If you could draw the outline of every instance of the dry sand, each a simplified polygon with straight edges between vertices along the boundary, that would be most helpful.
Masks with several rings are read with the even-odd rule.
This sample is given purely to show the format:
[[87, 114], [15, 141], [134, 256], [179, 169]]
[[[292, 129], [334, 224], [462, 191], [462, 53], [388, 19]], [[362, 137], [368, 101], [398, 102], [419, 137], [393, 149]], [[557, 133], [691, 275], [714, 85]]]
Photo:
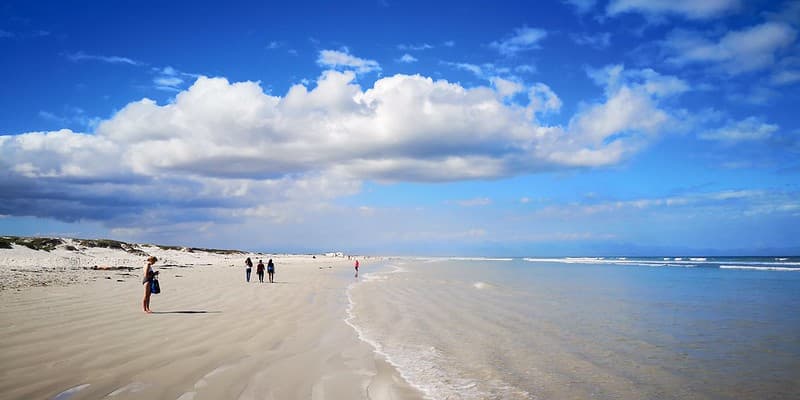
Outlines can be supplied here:
[[[395, 369], [378, 356], [369, 345], [358, 340], [356, 332], [344, 322], [347, 306], [346, 288], [352, 281], [350, 260], [328, 257], [276, 256], [276, 284], [258, 283], [254, 269], [250, 284], [244, 281], [243, 257], [155, 251], [163, 293], [152, 296], [152, 315], [141, 312], [142, 287], [140, 270], [83, 271], [84, 266], [108, 261], [113, 266], [144, 265], [144, 258], [106, 250], [101, 254], [81, 254], [78, 261], [64, 261], [75, 254], [34, 252], [17, 248], [0, 251], [0, 273], [7, 283], [0, 296], [0, 398], [5, 399], [246, 399], [420, 399], [422, 394], [404, 382]], [[33, 283], [49, 282], [49, 287], [31, 287], [26, 277], [38, 268], [53, 276]], [[164, 268], [164, 263], [194, 266]], [[55, 277], [70, 276], [67, 286]], [[251, 255], [256, 263], [259, 256]]]

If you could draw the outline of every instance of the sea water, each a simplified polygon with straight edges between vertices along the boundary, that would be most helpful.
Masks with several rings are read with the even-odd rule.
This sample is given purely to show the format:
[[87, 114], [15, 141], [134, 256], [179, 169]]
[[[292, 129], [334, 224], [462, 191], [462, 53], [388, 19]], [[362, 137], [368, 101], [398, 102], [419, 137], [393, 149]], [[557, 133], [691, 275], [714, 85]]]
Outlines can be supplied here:
[[363, 266], [362, 276], [347, 288], [349, 303], [347, 322], [412, 384], [433, 399], [800, 399], [800, 259], [788, 257], [750, 258], [658, 257], [639, 258], [611, 258], [445, 259], [395, 259], [381, 265]]

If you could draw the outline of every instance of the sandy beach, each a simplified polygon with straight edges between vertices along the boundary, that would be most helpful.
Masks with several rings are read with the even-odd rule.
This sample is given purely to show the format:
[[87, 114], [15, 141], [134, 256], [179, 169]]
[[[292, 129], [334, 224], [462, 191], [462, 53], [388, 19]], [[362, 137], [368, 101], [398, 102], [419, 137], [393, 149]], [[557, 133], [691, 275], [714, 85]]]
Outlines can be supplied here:
[[[160, 258], [154, 267], [159, 270], [162, 293], [152, 297], [152, 315], [141, 312], [141, 270], [146, 257], [118, 250], [98, 249], [38, 251], [15, 245], [13, 249], [0, 249], [0, 275], [4, 286], [0, 293], [0, 396], [4, 399], [142, 399], [419, 399], [423, 395], [403, 381], [399, 374], [344, 322], [348, 303], [345, 289], [353, 280], [351, 262], [345, 257], [262, 255], [250, 254], [253, 260], [273, 258], [276, 264], [276, 284], [258, 283], [254, 270], [250, 284], [244, 280], [243, 254], [228, 255], [145, 248], [146, 252]], [[92, 266], [135, 269], [91, 270]]]

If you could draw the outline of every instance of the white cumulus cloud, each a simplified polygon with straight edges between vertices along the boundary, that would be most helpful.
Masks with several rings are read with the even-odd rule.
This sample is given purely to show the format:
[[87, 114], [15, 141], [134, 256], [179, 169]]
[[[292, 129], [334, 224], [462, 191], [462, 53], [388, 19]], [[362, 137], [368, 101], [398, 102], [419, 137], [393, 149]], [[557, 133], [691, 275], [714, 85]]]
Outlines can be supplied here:
[[[101, 121], [92, 134], [64, 130], [0, 136], [0, 172], [8, 178], [0, 181], [0, 214], [45, 216], [63, 219], [117, 219], [119, 225], [141, 223], [141, 218], [189, 221], [255, 216], [284, 220], [303, 218], [302, 209], [318, 209], [331, 199], [358, 191], [363, 180], [428, 182], [496, 178], [563, 168], [599, 166], [617, 163], [657, 136], [671, 115], [659, 106], [660, 99], [679, 92], [658, 85], [670, 79], [654, 72], [608, 67], [604, 80], [598, 71], [596, 79], [607, 87], [605, 100], [587, 104], [564, 126], [542, 126], [531, 113], [559, 110], [560, 100], [547, 85], [540, 83], [527, 87], [517, 82], [496, 80], [495, 87], [464, 87], [459, 84], [417, 75], [397, 75], [381, 78], [366, 90], [355, 83], [356, 71], [325, 71], [313, 87], [296, 84], [283, 96], [269, 95], [255, 82], [230, 82], [223, 78], [200, 77], [190, 87], [179, 92], [171, 102], [161, 105], [148, 99], [132, 102], [108, 119]], [[528, 95], [527, 105], [503, 101], [508, 94]]]

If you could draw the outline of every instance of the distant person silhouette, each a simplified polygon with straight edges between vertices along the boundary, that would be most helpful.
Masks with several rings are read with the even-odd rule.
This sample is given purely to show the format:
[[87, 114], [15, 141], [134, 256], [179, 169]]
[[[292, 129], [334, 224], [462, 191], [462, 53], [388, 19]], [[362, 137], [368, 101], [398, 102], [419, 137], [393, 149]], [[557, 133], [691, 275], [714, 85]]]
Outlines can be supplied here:
[[359, 267], [359, 261], [356, 259], [354, 266], [355, 270], [355, 277], [358, 277]]
[[260, 284], [264, 282], [264, 276], [265, 268], [264, 264], [262, 260], [259, 260], [258, 264], [257, 265], [257, 273], [259, 280]]
[[267, 266], [267, 270], [269, 278], [269, 283], [274, 283], [275, 266], [272, 259], [269, 259], [268, 262]]
[[246, 281], [249, 282], [250, 282], [251, 273], [253, 264], [250, 258], [248, 256], [245, 261], [246, 269]]

